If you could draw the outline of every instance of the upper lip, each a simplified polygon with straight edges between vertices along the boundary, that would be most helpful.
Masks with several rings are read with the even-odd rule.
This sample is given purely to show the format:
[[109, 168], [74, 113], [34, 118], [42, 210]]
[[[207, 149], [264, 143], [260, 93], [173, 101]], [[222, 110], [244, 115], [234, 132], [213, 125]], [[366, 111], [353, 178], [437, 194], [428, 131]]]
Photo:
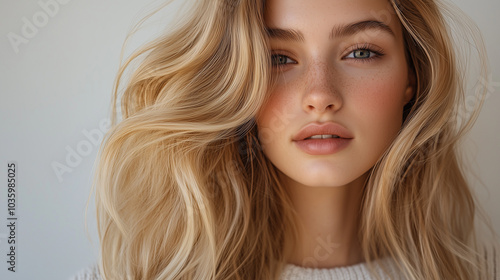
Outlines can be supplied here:
[[306, 125], [293, 137], [292, 141], [298, 141], [303, 140], [310, 137], [314, 135], [336, 135], [341, 138], [345, 138], [349, 139], [353, 138], [352, 134], [348, 130], [342, 126], [336, 123], [331, 122], [323, 123], [319, 123], [315, 122]]

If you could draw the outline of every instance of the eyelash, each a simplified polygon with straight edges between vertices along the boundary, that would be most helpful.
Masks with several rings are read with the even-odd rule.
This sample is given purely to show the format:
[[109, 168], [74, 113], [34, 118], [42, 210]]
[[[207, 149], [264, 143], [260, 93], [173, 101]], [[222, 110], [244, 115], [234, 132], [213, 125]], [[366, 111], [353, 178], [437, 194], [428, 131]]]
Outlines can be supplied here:
[[366, 50], [374, 54], [375, 55], [368, 58], [361, 59], [359, 58], [345, 58], [345, 57], [342, 59], [353, 59], [364, 63], [369, 62], [373, 60], [381, 58], [384, 54], [382, 50], [382, 49], [367, 43], [363, 43], [365, 44], [357, 44], [350, 48], [348, 52], [348, 56], [349, 55], [354, 52], [360, 50]]
[[[373, 60], [381, 58], [384, 54], [381, 49], [366, 43], [364, 44], [357, 44], [350, 48], [347, 55], [342, 58], [344, 61], [344, 59], [348, 59], [353, 60], [357, 62], [366, 63], [373, 61]], [[347, 58], [347, 56], [352, 54], [354, 51], [364, 50], [374, 54], [375, 55], [368, 57], [370, 58]], [[283, 54], [278, 53], [274, 53], [271, 57], [282, 56], [288, 59], [292, 59], [288, 56]], [[273, 61], [273, 67], [281, 68], [288, 64], [289, 63], [281, 64], [283, 65], [275, 64]], [[295, 63], [292, 64], [296, 64], [296, 61]]]

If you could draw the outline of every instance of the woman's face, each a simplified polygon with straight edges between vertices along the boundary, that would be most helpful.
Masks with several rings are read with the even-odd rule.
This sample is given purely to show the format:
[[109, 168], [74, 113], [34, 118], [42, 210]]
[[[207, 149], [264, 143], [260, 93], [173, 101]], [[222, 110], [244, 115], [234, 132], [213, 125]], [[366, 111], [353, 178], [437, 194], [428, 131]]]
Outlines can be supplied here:
[[[407, 66], [401, 25], [388, 0], [267, 0], [265, 19], [270, 35], [270, 48], [273, 54], [273, 71], [277, 78], [277, 83], [270, 93], [269, 100], [261, 109], [257, 117], [259, 137], [264, 153], [288, 180], [308, 186], [343, 186], [359, 178], [373, 167], [401, 129], [404, 105], [409, 102], [413, 95], [412, 81]], [[330, 135], [325, 137], [312, 135]]]

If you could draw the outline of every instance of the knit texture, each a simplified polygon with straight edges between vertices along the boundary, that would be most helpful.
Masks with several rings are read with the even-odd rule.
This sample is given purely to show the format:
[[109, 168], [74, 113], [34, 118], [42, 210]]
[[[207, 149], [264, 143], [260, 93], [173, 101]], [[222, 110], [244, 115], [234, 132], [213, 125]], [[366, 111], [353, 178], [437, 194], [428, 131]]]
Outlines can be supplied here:
[[[302, 280], [306, 279], [308, 280], [312, 279], [319, 280], [348, 280], [352, 279], [363, 280], [371, 280], [376, 278], [370, 274], [370, 272], [366, 263], [361, 263], [343, 267], [329, 268], [305, 268], [291, 264], [287, 264], [279, 280]], [[379, 265], [375, 265], [377, 271], [381, 277], [381, 279], [388, 279], [390, 274], [395, 279], [404, 279], [402, 275], [398, 271], [396, 266], [392, 259], [386, 258], [380, 261], [383, 262], [387, 265], [388, 273], [385, 273]]]
[[[366, 263], [361, 263], [350, 266], [333, 268], [306, 268], [290, 264], [286, 265], [281, 275], [280, 280], [374, 280], [376, 278], [370, 274], [368, 267]], [[484, 256], [487, 262], [487, 269], [492, 276], [491, 280], [500, 280], [500, 261], [499, 250], [494, 247], [485, 247]], [[380, 265], [375, 265], [377, 271], [382, 277], [382, 279], [389, 279], [388, 275], [391, 275], [393, 279], [405, 279], [398, 269], [394, 261], [389, 258], [385, 258], [380, 261], [386, 264], [389, 274], [384, 273]], [[102, 280], [99, 274], [97, 264], [80, 271], [68, 280]]]
[[102, 278], [100, 276], [97, 264], [94, 264], [94, 265], [87, 268], [83, 269], [78, 272], [72, 277], [68, 280], [102, 280]]
[[[368, 268], [363, 262], [352, 266], [324, 269], [303, 268], [292, 264], [287, 264], [279, 280], [301, 280], [305, 279], [309, 280], [313, 279], [318, 280], [342, 280], [355, 279], [359, 280], [370, 279], [375, 279], [370, 276]], [[98, 269], [96, 265], [94, 265], [79, 272], [69, 280], [102, 280], [99, 275]], [[391, 274], [396, 275], [395, 270], [391, 270]], [[395, 278], [399, 280], [403, 278]]]

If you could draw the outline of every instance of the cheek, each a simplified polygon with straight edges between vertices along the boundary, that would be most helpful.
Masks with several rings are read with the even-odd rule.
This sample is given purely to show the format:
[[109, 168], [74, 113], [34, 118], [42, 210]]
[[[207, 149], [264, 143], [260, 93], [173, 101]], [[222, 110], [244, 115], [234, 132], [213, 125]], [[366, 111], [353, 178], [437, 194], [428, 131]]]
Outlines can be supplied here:
[[357, 112], [351, 115], [358, 118], [357, 122], [360, 126], [359, 128], [377, 139], [384, 142], [391, 141], [399, 131], [402, 125], [404, 101], [404, 94], [406, 87], [406, 79], [394, 75], [384, 75], [384, 77], [374, 77], [370, 78], [363, 83], [359, 83], [359, 86], [351, 91], [358, 94], [353, 94], [350, 101], [354, 107], [350, 107]]
[[393, 114], [400, 111], [402, 112], [403, 105], [403, 87], [394, 84], [389, 81], [377, 80], [370, 83], [368, 83], [359, 89], [360, 94], [355, 97], [355, 101], [358, 107], [364, 109], [361, 111], [370, 116], [376, 116], [380, 115], [381, 117], [388, 114]]
[[257, 124], [259, 128], [264, 128], [272, 130], [275, 133], [282, 131], [286, 126], [292, 122], [292, 117], [294, 117], [290, 114], [290, 110], [294, 105], [294, 101], [290, 93], [287, 94], [287, 91], [284, 89], [277, 89], [269, 93], [269, 98], [265, 104], [261, 108], [258, 113], [256, 117]]
[[293, 105], [292, 101], [284, 91], [278, 91], [276, 90], [269, 93], [270, 95], [268, 100], [261, 108], [256, 117], [258, 132], [258, 138], [265, 152], [267, 151], [266, 147], [271, 146], [275, 143], [279, 143], [281, 137], [283, 137], [287, 126], [293, 121], [289, 110]]

